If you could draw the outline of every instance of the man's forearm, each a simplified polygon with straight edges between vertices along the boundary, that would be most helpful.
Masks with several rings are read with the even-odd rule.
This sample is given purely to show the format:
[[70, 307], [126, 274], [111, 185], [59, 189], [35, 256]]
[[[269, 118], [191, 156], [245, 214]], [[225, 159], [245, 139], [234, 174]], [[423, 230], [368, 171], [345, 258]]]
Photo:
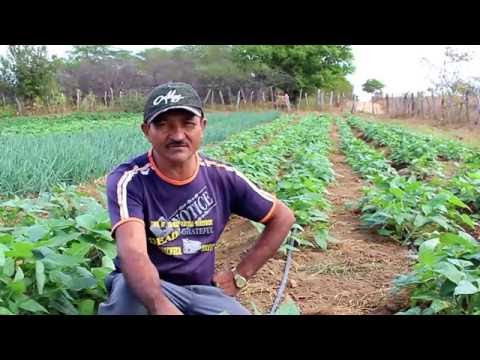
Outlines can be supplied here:
[[129, 256], [121, 260], [124, 275], [129, 286], [152, 315], [153, 314], [159, 313], [164, 306], [170, 302], [169, 300], [162, 291], [160, 278], [156, 269], [149, 259], [142, 254], [129, 254]]
[[273, 257], [287, 236], [294, 221], [289, 218], [287, 219], [280, 217], [276, 219], [273, 219], [267, 224], [255, 246], [251, 249], [245, 257], [239, 264], [237, 267], [238, 272], [247, 278], [249, 278], [254, 274], [266, 263], [269, 258]]

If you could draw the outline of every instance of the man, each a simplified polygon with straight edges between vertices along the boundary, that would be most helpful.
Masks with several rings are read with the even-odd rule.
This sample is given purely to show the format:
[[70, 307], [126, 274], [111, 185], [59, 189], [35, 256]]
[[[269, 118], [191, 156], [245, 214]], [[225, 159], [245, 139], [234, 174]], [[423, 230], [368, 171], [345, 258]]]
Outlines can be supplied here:
[[[293, 213], [281, 202], [259, 188], [232, 166], [205, 157], [198, 152], [207, 122], [199, 96], [190, 85], [183, 83], [169, 83], [155, 87], [146, 100], [142, 130], [152, 147], [149, 152], [120, 165], [109, 174], [107, 181], [108, 206], [112, 224], [112, 235], [116, 239], [118, 255], [115, 261], [116, 270], [107, 278], [108, 300], [99, 306], [99, 314], [147, 314], [170, 315], [193, 314], [250, 314], [234, 297], [268, 259], [274, 255], [284, 240], [295, 220]], [[255, 245], [233, 270], [215, 273], [215, 245], [232, 213], [263, 223], [266, 227]]]

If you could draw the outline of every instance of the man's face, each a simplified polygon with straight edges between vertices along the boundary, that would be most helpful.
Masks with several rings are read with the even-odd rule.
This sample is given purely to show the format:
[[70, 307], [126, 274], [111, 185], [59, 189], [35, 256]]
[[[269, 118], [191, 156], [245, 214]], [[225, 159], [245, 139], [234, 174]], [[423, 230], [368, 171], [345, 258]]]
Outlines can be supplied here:
[[142, 124], [142, 129], [145, 135], [159, 156], [171, 162], [181, 163], [191, 158], [200, 147], [203, 135], [203, 131], [207, 122], [206, 118], [201, 118], [188, 111], [180, 109], [165, 112], [157, 117], [149, 124]]

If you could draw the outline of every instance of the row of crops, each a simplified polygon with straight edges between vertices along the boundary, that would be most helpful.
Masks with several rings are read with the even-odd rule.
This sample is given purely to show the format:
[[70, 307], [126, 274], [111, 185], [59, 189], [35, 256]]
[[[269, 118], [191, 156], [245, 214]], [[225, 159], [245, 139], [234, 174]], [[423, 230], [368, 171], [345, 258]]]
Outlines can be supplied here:
[[[93, 314], [107, 295], [103, 280], [113, 268], [112, 260], [116, 254], [115, 246], [109, 233], [110, 223], [103, 202], [81, 195], [74, 186], [56, 186], [34, 199], [16, 197], [0, 204], [0, 314]], [[225, 143], [205, 147], [205, 153], [230, 162], [266, 189], [289, 204], [294, 211], [297, 219], [293, 235], [300, 244], [326, 248], [328, 224], [327, 212], [329, 205], [325, 198], [325, 185], [335, 177], [327, 157], [330, 146], [329, 135], [331, 120], [325, 117], [311, 116], [295, 119], [287, 116], [230, 137]]]
[[[51, 117], [8, 119], [0, 120], [0, 138], [2, 150], [0, 157], [0, 197], [33, 194], [50, 190], [56, 183], [77, 184], [101, 177], [119, 163], [145, 151], [149, 146], [140, 129], [142, 118], [141, 114], [90, 113], [88, 114], [72, 114], [62, 118]], [[237, 113], [233, 114], [215, 113], [208, 115], [208, 129], [205, 134], [204, 143], [209, 144], [222, 141], [233, 134], [260, 124], [269, 122], [278, 117], [278, 112], [259, 112], [257, 113]]]
[[[416, 263], [411, 273], [398, 277], [395, 282], [397, 289], [407, 289], [411, 291], [411, 307], [405, 314], [480, 314], [480, 245], [477, 240], [480, 203], [480, 170], [478, 153], [460, 143], [413, 133], [400, 128], [366, 121], [360, 118], [351, 117], [348, 122], [337, 120], [341, 135], [341, 146], [349, 163], [369, 183], [360, 202], [363, 224], [410, 246], [416, 251]], [[451, 177], [443, 176], [440, 163], [446, 160], [458, 161], [456, 173]], [[371, 146], [357, 137], [352, 128], [368, 141], [372, 141]]]

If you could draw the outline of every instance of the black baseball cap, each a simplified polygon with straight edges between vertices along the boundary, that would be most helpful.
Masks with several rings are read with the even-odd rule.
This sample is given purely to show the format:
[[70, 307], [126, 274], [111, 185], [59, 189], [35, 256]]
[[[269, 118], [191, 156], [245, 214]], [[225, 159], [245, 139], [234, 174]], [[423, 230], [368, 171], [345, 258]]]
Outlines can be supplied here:
[[184, 109], [198, 116], [203, 117], [203, 104], [198, 94], [190, 84], [179, 82], [171, 82], [155, 87], [149, 94], [144, 107], [144, 122], [149, 123], [160, 114], [173, 109]]

